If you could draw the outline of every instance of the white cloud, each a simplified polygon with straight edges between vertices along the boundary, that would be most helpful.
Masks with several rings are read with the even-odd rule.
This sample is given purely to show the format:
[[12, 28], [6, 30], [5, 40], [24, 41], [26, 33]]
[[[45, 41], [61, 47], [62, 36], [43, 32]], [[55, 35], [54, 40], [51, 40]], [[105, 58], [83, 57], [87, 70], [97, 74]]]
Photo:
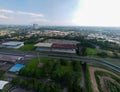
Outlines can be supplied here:
[[42, 14], [34, 13], [28, 12], [18, 11], [17, 14], [30, 15], [28, 16], [37, 17], [44, 17], [44, 15]]
[[8, 19], [10, 18], [4, 15], [0, 15], [0, 19]]
[[39, 13], [28, 12], [24, 11], [17, 11], [5, 9], [0, 9], [0, 22], [4, 24], [14, 24], [12, 23], [16, 24], [20, 24], [18, 23], [22, 24], [26, 24], [35, 22], [36, 23], [44, 23], [42, 22], [47, 23], [48, 21], [48, 20], [44, 18], [44, 15]]
[[81, 3], [80, 4], [77, 11], [76, 10], [75, 15], [73, 19], [74, 24], [78, 25], [93, 26], [120, 26], [120, 10], [119, 12], [120, 6], [120, 0], [83, 0], [79, 2]]
[[49, 20], [45, 19], [35, 19], [34, 22], [51, 22]]
[[14, 11], [5, 9], [0, 9], [0, 13], [14, 13]]

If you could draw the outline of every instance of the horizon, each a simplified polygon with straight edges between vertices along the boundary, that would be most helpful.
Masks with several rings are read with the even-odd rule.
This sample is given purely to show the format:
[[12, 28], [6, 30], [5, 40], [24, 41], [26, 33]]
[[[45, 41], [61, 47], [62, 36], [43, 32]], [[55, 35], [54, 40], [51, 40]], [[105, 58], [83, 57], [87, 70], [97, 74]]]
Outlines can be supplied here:
[[106, 0], [98, 0], [100, 1], [92, 0], [56, 0], [50, 0], [52, 1], [47, 0], [41, 1], [43, 0], [35, 0], [37, 1], [29, 0], [22, 0], [18, 1], [14, 0], [11, 1], [7, 0], [7, 2], [4, 0], [0, 0], [0, 19], [1, 25], [25, 25], [38, 24], [41, 26], [77, 26], [100, 27], [120, 27], [120, 22], [119, 18], [120, 12], [118, 12], [118, 11], [120, 7], [119, 5], [120, 1], [118, 0], [110, 0], [112, 1]]

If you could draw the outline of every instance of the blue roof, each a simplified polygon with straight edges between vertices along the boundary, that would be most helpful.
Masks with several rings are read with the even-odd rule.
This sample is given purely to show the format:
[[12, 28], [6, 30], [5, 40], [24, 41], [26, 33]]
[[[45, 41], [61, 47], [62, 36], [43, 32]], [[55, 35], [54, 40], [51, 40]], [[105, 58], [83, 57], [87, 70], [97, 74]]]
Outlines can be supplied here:
[[18, 64], [14, 65], [12, 68], [11, 67], [9, 71], [12, 72], [17, 72], [21, 70], [19, 69], [21, 69], [26, 66], [22, 64]]

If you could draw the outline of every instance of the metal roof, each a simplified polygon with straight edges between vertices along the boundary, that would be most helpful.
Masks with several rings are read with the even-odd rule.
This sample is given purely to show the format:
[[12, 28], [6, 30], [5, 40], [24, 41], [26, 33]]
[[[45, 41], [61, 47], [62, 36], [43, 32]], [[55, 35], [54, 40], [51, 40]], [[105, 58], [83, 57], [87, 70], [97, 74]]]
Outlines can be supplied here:
[[52, 48], [65, 49], [76, 49], [76, 45], [72, 44], [54, 44], [53, 43]]
[[9, 83], [8, 81], [4, 81], [0, 80], [0, 90], [2, 90], [3, 89], [5, 85]]
[[2, 45], [10, 45], [15, 46], [20, 44], [24, 44], [24, 42], [11, 41], [9, 42], [2, 43]]
[[40, 47], [51, 47], [52, 45], [52, 43], [38, 43], [33, 46]]

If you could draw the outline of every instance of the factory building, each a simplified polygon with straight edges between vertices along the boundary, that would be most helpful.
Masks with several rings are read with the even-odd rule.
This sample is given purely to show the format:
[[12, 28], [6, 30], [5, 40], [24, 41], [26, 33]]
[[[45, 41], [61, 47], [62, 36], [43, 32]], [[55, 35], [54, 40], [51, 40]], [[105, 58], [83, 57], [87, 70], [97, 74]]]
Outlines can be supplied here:
[[46, 40], [44, 43], [40, 43], [33, 45], [37, 47], [36, 50], [39, 51], [46, 51], [57, 52], [70, 53], [76, 53], [76, 48], [77, 50], [76, 44], [80, 42], [68, 40], [51, 39]]
[[11, 41], [3, 43], [2, 42], [2, 47], [8, 48], [12, 48], [16, 49], [22, 47], [20, 46], [24, 46], [24, 42]]

